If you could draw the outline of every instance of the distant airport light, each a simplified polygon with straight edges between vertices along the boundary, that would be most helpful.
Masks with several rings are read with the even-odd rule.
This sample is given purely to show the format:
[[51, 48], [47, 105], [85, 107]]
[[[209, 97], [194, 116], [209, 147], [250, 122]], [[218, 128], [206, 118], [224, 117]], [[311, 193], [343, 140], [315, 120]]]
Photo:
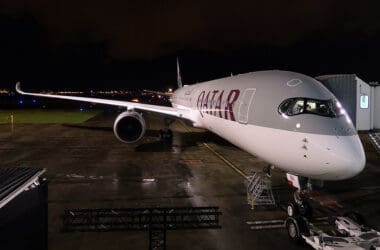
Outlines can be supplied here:
[[19, 104], [23, 104], [23, 100], [19, 100]]
[[155, 179], [153, 178], [145, 178], [141, 181], [146, 182], [155, 182]]
[[34, 99], [31, 101], [34, 103], [36, 103], [36, 100]]
[[172, 92], [173, 90], [174, 89], [170, 88], [169, 87], [168, 92]]
[[139, 99], [137, 98], [135, 98], [130, 101], [138, 103], [139, 101]]
[[80, 108], [80, 112], [83, 112], [85, 110], [82, 108]]

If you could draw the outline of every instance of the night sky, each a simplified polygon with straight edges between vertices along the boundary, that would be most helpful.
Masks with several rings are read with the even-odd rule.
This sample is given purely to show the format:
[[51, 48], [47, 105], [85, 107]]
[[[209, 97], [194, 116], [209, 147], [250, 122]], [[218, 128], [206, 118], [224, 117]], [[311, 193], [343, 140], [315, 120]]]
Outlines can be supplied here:
[[145, 88], [160, 89], [175, 85], [176, 78], [175, 57], [180, 56], [183, 79], [186, 84], [239, 73], [268, 69], [292, 70], [314, 76], [323, 74], [354, 73], [366, 81], [380, 81], [380, 5], [375, 1], [326, 1], [322, 0], [246, 1], [189, 1], [159, 0], [121, 1], [27, 0], [0, 0], [0, 88], [11, 88], [15, 81], [21, 80], [27, 88], [74, 89], [128, 89]]

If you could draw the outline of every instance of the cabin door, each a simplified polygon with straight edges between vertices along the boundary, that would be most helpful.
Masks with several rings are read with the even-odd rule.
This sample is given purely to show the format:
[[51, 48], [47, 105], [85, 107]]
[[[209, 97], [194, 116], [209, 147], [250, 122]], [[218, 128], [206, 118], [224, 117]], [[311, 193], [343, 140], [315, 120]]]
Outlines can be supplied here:
[[255, 94], [256, 90], [255, 88], [249, 88], [251, 89], [246, 89], [243, 94], [243, 96], [239, 106], [238, 116], [238, 120], [240, 123], [247, 124], [249, 120], [249, 115], [251, 106], [252, 106], [254, 94]]

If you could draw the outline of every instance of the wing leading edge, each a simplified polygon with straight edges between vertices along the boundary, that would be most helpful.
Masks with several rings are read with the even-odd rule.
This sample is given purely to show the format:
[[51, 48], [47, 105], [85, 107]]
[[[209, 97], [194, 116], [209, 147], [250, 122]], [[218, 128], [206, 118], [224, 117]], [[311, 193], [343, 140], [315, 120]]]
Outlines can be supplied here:
[[108, 105], [123, 107], [127, 108], [129, 110], [134, 110], [134, 109], [138, 110], [149, 111], [158, 113], [172, 116], [190, 120], [189, 110], [163, 106], [146, 104], [115, 100], [103, 99], [99, 98], [85, 97], [73, 96], [57, 95], [37, 93], [25, 92], [21, 90], [20, 86], [20, 82], [16, 82], [16, 90], [19, 94], [33, 96], [49, 98], [70, 100], [77, 101]]

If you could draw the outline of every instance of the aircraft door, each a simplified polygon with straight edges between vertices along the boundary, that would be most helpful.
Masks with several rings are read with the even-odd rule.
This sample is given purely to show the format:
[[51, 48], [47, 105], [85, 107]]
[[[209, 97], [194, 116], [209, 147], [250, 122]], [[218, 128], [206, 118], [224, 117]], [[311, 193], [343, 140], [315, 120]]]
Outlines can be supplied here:
[[256, 89], [254, 88], [249, 88], [244, 91], [242, 99], [239, 106], [238, 117], [239, 124], [240, 123], [246, 124], [248, 123], [249, 113], [251, 106], [253, 102], [253, 98], [256, 91]]

